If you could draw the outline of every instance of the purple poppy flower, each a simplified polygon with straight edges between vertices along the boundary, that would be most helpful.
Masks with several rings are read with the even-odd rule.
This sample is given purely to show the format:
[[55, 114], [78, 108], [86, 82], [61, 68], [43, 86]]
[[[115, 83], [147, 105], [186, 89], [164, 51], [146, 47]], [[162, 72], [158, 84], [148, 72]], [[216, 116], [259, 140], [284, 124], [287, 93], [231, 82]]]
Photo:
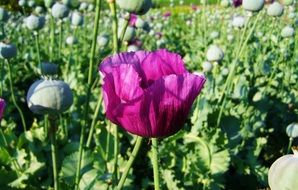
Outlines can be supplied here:
[[191, 7], [193, 11], [197, 11], [198, 10], [198, 6], [194, 4], [192, 4]]
[[4, 100], [0, 98], [0, 121], [2, 119], [4, 111], [6, 105], [5, 100]]
[[137, 15], [133, 14], [130, 14], [129, 21], [129, 25], [133, 27], [135, 27], [137, 19]]
[[236, 7], [238, 7], [242, 5], [242, 0], [233, 0], [233, 5]]
[[204, 76], [191, 74], [187, 71], [181, 58], [178, 54], [171, 53], [164, 49], [151, 52], [141, 51], [126, 53], [122, 53], [106, 58], [102, 63], [99, 68], [104, 77], [103, 91], [103, 95], [107, 118], [129, 132], [144, 137], [164, 137], [172, 135], [179, 131], [183, 126], [187, 118], [187, 116], [194, 101], [200, 92], [206, 80]]
[[167, 18], [171, 16], [173, 14], [169, 11], [168, 11], [164, 13], [163, 16], [165, 18]]

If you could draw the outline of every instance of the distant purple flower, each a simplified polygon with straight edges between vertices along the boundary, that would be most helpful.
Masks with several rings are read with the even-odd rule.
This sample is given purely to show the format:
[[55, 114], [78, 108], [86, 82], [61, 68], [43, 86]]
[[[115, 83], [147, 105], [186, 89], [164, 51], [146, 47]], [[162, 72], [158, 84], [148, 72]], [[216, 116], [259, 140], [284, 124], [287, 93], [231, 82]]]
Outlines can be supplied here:
[[106, 58], [102, 63], [99, 68], [104, 77], [103, 94], [107, 118], [129, 132], [144, 137], [164, 137], [172, 135], [179, 131], [183, 126], [187, 118], [187, 116], [194, 101], [200, 92], [206, 80], [204, 76], [191, 74], [187, 71], [181, 58], [178, 54], [171, 53], [164, 49], [152, 52], [142, 51], [127, 53], [122, 53]]
[[5, 100], [4, 100], [0, 98], [0, 121], [2, 119], [4, 111], [6, 105]]
[[163, 16], [165, 18], [167, 18], [171, 16], [173, 14], [169, 11], [168, 11], [164, 13]]
[[198, 10], [198, 6], [194, 4], [192, 4], [191, 7], [193, 11], [197, 11]]
[[142, 48], [143, 42], [142, 41], [138, 39], [134, 39], [133, 41], [129, 42], [129, 45], [134, 45], [140, 48], [141, 46]]
[[135, 26], [137, 19], [137, 15], [134, 14], [130, 14], [129, 23], [130, 26], [135, 27]]
[[242, 5], [242, 0], [233, 0], [233, 5], [236, 7], [238, 7]]

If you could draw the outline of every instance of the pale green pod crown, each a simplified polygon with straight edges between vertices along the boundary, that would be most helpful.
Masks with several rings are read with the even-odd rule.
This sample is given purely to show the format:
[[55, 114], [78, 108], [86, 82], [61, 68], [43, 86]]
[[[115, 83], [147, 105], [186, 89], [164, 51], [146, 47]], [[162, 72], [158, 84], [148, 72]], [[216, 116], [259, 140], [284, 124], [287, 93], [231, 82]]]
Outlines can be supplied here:
[[267, 13], [270, 17], [271, 16], [277, 17], [282, 16], [284, 10], [283, 5], [279, 4], [281, 3], [275, 2], [273, 3], [268, 6]]

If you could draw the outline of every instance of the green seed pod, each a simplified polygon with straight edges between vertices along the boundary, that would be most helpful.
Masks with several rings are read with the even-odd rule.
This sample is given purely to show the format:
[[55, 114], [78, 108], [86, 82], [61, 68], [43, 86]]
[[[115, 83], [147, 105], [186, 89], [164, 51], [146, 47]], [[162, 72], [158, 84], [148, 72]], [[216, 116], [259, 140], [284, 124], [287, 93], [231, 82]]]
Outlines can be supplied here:
[[50, 75], [48, 76], [57, 75], [58, 73], [58, 66], [55, 64], [46, 62], [42, 62], [44, 63], [41, 63], [41, 71], [43, 75]]
[[8, 12], [4, 9], [0, 7], [0, 22], [3, 21], [1, 22], [6, 22], [9, 18]]
[[109, 42], [109, 38], [108, 35], [103, 34], [103, 35], [97, 37], [97, 44], [100, 45], [98, 46], [102, 48], [107, 46]]
[[298, 137], [298, 123], [291, 123], [291, 124], [287, 126], [286, 131], [287, 135], [291, 138], [295, 138]]
[[282, 16], [284, 10], [283, 6], [279, 3], [278, 2], [274, 2], [274, 3], [269, 5], [267, 10], [267, 14], [270, 16], [278, 17]]
[[220, 4], [221, 4], [222, 7], [229, 7], [231, 4], [229, 0], [222, 0]]
[[212, 62], [217, 61], [217, 62], [222, 60], [224, 57], [224, 53], [221, 48], [216, 45], [211, 45], [207, 51], [207, 60]]
[[298, 186], [297, 174], [298, 172], [298, 154], [297, 150], [293, 150], [295, 154], [291, 154], [283, 156], [276, 160], [272, 165], [269, 170], [268, 177], [269, 187], [270, 185], [271, 190], [296, 190]]
[[116, 0], [116, 2], [119, 6], [122, 10], [123, 9], [128, 12], [131, 13], [139, 15], [143, 15], [147, 13], [151, 7], [152, 5], [152, 1], [150, 0], [128, 0], [130, 1], [124, 0]]
[[73, 95], [71, 90], [68, 84], [64, 83], [63, 81], [55, 80], [45, 80], [41, 79], [33, 83], [29, 89], [29, 90], [27, 94], [27, 103], [29, 108], [33, 113], [40, 114], [47, 114], [54, 115], [59, 114], [69, 109], [73, 102]]
[[290, 26], [287, 26], [283, 28], [281, 32], [281, 36], [285, 38], [290, 38], [294, 36], [295, 34], [295, 29], [294, 28]]
[[11, 44], [7, 44], [0, 42], [0, 58], [6, 59], [10, 59], [16, 56], [17, 54], [17, 49], [15, 45]]
[[264, 4], [264, 0], [243, 0], [243, 1], [242, 5], [244, 9], [248, 11], [257, 12], [261, 10], [263, 8]]

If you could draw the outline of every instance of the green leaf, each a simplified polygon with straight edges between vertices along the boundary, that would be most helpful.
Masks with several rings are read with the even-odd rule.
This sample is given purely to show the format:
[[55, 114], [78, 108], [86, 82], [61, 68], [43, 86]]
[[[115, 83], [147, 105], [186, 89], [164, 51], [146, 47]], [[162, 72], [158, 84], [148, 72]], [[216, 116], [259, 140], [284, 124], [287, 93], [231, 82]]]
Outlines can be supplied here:
[[166, 169], [162, 171], [162, 173], [163, 179], [166, 185], [168, 190], [180, 190], [182, 189], [178, 187], [178, 185], [179, 181], [174, 179], [175, 177], [173, 173], [173, 171]]
[[28, 180], [29, 176], [27, 174], [23, 173], [20, 177], [13, 181], [14, 182], [9, 183], [9, 186], [13, 188], [23, 189], [27, 187], [27, 185], [26, 181]]
[[212, 174], [222, 174], [226, 172], [228, 170], [230, 161], [230, 156], [228, 150], [222, 150], [224, 151], [217, 152], [213, 154], [212, 155], [212, 159], [210, 169]]
[[[66, 157], [65, 158], [63, 161], [61, 170], [60, 174], [61, 178], [65, 180], [65, 182], [69, 185], [74, 185], [75, 176], [76, 172], [76, 168], [78, 161], [78, 156], [79, 152], [76, 152]], [[83, 173], [91, 169], [91, 166], [94, 160], [94, 156], [92, 155], [90, 151], [85, 151], [82, 159], [81, 172], [82, 173]]]
[[28, 168], [26, 169], [26, 173], [32, 174], [32, 175], [36, 173], [36, 172], [44, 167], [45, 167], [45, 163], [40, 162], [38, 161], [36, 156], [31, 152], [30, 153], [30, 163]]
[[97, 170], [93, 169], [85, 173], [82, 177], [80, 181], [79, 188], [82, 190], [106, 190], [108, 188], [108, 184], [107, 184], [102, 180], [101, 179], [100, 174]]
[[11, 157], [10, 156], [8, 152], [5, 148], [1, 147], [0, 148], [0, 162], [2, 166], [2, 164], [4, 165], [8, 165], [10, 162]]

